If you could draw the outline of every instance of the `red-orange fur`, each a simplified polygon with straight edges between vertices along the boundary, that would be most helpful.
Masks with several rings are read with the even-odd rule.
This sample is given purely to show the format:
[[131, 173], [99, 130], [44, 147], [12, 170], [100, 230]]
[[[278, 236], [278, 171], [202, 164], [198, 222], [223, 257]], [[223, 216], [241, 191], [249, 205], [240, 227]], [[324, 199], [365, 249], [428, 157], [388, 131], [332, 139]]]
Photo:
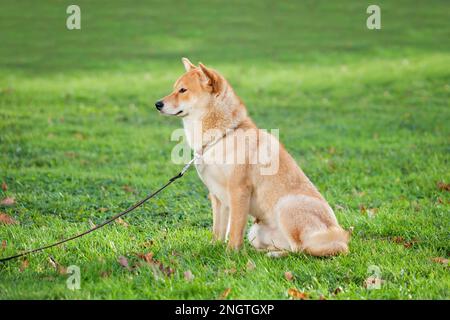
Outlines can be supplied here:
[[[277, 158], [271, 158], [270, 165], [275, 160], [279, 162], [278, 173], [271, 175], [261, 175], [261, 165], [248, 162], [241, 164], [198, 164], [197, 169], [201, 178], [209, 189], [213, 212], [213, 231], [215, 239], [224, 241], [229, 234], [228, 248], [237, 250], [242, 244], [248, 213], [255, 218], [255, 223], [249, 231], [249, 241], [258, 249], [277, 252], [290, 251], [302, 251], [315, 256], [325, 256], [348, 252], [349, 234], [340, 227], [330, 206], [280, 143]], [[247, 114], [246, 108], [227, 81], [216, 71], [200, 64], [198, 68], [187, 59], [182, 58], [186, 73], [175, 82], [174, 91], [163, 99], [164, 107], [160, 112], [165, 114], [176, 115], [182, 118], [188, 142], [195, 151], [201, 152], [205, 146], [204, 142], [193, 139], [193, 133], [197, 127], [201, 127], [203, 133], [212, 128], [226, 134], [224, 140], [239, 138], [244, 130], [255, 130], [262, 135], [245, 147], [249, 154], [265, 147], [264, 139], [268, 134], [259, 130]], [[224, 150], [214, 147], [214, 152], [239, 153], [242, 149]], [[204, 154], [203, 159], [207, 160], [209, 154]], [[180, 94], [181, 87], [187, 90]]]

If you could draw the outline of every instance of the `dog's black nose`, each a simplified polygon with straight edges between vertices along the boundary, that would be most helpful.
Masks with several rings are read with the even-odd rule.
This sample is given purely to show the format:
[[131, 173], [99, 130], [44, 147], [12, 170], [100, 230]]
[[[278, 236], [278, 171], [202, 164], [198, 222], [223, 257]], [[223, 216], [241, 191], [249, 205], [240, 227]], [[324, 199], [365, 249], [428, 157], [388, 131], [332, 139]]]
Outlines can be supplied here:
[[157, 101], [155, 104], [156, 108], [159, 110], [161, 110], [163, 108], [164, 104], [162, 101]]

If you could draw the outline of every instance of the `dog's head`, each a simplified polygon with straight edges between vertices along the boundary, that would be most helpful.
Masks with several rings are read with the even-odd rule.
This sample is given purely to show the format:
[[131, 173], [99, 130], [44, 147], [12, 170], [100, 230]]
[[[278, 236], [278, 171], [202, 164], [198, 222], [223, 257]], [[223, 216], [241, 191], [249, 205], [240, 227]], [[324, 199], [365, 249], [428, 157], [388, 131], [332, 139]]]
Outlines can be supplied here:
[[186, 58], [181, 58], [186, 71], [175, 83], [173, 87], [173, 92], [163, 98], [155, 103], [156, 108], [161, 114], [182, 117], [192, 116], [199, 117], [207, 112], [211, 104], [213, 98], [219, 95], [223, 88], [224, 79], [215, 71], [207, 67], [200, 63], [198, 68], [194, 65]]

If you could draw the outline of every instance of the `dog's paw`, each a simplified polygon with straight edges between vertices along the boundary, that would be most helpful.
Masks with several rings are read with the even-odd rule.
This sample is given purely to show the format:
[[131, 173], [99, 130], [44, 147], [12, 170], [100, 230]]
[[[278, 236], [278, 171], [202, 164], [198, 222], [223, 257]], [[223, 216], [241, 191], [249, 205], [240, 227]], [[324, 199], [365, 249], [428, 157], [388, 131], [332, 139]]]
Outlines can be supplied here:
[[272, 258], [278, 258], [285, 257], [290, 253], [287, 251], [270, 251], [266, 253], [266, 256]]
[[216, 245], [223, 244], [225, 241], [219, 238], [213, 237], [210, 242], [212, 245]]
[[227, 247], [227, 251], [230, 252], [235, 252], [239, 251], [242, 245], [238, 244], [234, 244], [228, 243]]

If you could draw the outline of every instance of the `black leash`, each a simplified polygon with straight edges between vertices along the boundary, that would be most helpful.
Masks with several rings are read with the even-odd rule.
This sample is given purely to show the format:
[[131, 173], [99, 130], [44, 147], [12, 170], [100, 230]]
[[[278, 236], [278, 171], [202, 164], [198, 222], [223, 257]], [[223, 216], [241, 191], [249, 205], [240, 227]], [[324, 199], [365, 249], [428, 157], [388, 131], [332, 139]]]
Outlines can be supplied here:
[[169, 179], [169, 181], [157, 190], [147, 196], [124, 211], [117, 214], [100, 224], [84, 232], [65, 239], [58, 242], [35, 249], [27, 251], [8, 257], [0, 259], [0, 262], [5, 262], [17, 258], [44, 250], [64, 243], [84, 236], [114, 221], [124, 215], [134, 210], [139, 207], [152, 198], [171, 184], [175, 181], [183, 176], [184, 174], [194, 162], [198, 158], [195, 156], [190, 162], [186, 164], [182, 171], [175, 176]]

